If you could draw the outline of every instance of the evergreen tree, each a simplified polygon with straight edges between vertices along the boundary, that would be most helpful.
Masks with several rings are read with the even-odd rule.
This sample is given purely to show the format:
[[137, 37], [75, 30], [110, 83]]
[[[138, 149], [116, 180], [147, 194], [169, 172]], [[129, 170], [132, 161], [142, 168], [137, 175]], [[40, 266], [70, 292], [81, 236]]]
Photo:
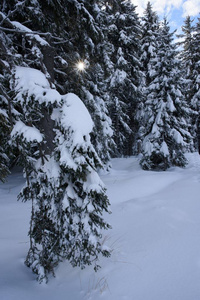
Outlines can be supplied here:
[[193, 69], [192, 67], [194, 89], [192, 97], [192, 101], [197, 110], [199, 109], [199, 88], [200, 66], [199, 68], [200, 56], [199, 44], [200, 38], [200, 19], [199, 17], [195, 27], [195, 31], [193, 37]]
[[[68, 68], [65, 70], [71, 75], [67, 77], [66, 86], [67, 91], [75, 92], [83, 101], [90, 113], [95, 124], [91, 137], [92, 137], [92, 142], [98, 154], [102, 161], [105, 169], [109, 165], [111, 148], [113, 147], [111, 120], [108, 111], [106, 101], [106, 91], [104, 82], [105, 78], [104, 62], [102, 58], [102, 51], [104, 44], [105, 37], [101, 28], [101, 16], [102, 12], [96, 1], [91, 1], [76, 0], [72, 1], [68, 1], [68, 17], [69, 21], [67, 25], [68, 37], [71, 42], [66, 53], [68, 64]], [[79, 67], [79, 62], [83, 68], [82, 71]]]
[[155, 73], [151, 84], [149, 87], [149, 94], [146, 99], [144, 116], [147, 121], [145, 136], [143, 143], [141, 165], [145, 169], [151, 169], [164, 170], [173, 165], [185, 167], [186, 160], [184, 153], [191, 139], [186, 120], [190, 113], [190, 111], [182, 94], [182, 82], [180, 68], [176, 53], [175, 46], [173, 43], [173, 33], [170, 33], [170, 27], [165, 19], [160, 30], [160, 42], [157, 52], [157, 56], [154, 60], [155, 68], [154, 66]]
[[147, 6], [144, 12], [144, 16], [142, 19], [142, 33], [141, 40], [142, 52], [141, 50], [142, 56], [141, 54], [142, 69], [145, 76], [145, 82], [148, 88], [148, 86], [152, 81], [152, 67], [154, 66], [154, 62], [157, 54], [156, 52], [158, 47], [159, 41], [159, 20], [157, 14], [152, 10], [152, 6], [150, 2], [148, 2]]
[[[5, 97], [2, 96], [4, 95], [0, 95], [0, 180], [4, 182], [4, 181], [6, 177], [9, 173], [9, 165], [8, 148], [9, 127], [9, 118], [7, 114], [6, 109], [3, 109], [4, 106], [7, 105], [7, 101]], [[0, 88], [1, 90], [1, 85]]]
[[200, 19], [199, 17], [195, 27], [195, 31], [193, 37], [193, 59], [192, 80], [192, 93], [188, 96], [191, 97], [191, 102], [193, 109], [196, 113], [196, 115], [193, 114], [192, 123], [192, 127], [193, 125], [195, 129], [194, 132], [194, 136], [196, 147], [200, 154], [200, 138], [199, 127], [200, 129], [199, 122], [199, 112], [200, 94], [199, 89], [200, 91], [200, 51], [199, 47], [200, 39]]
[[[88, 32], [102, 35], [96, 31], [97, 25], [85, 7], [85, 1], [20, 1], [5, 1], [0, 5], [2, 20], [1, 26], [2, 33], [11, 43], [10, 47], [16, 55], [17, 59], [10, 68], [11, 74], [15, 73], [13, 82], [8, 77], [8, 88], [7, 95], [13, 93], [11, 89], [12, 84], [15, 93], [15, 97], [11, 104], [11, 113], [16, 112], [13, 120], [12, 141], [19, 154], [18, 160], [24, 167], [27, 182], [19, 197], [22, 201], [32, 200], [32, 212], [30, 226], [30, 248], [27, 256], [26, 263], [38, 276], [39, 281], [47, 280], [49, 272], [54, 274], [55, 267], [63, 259], [69, 260], [73, 266], [83, 267], [93, 262], [98, 270], [97, 256], [101, 253], [106, 256], [110, 255], [109, 251], [101, 245], [101, 229], [110, 228], [101, 215], [108, 210], [109, 202], [105, 192], [105, 188], [97, 174], [96, 170], [103, 167], [102, 162], [90, 141], [90, 135], [99, 135], [95, 146], [102, 158], [104, 165], [109, 161], [108, 143], [111, 136], [110, 121], [102, 95], [103, 91], [103, 83], [98, 82], [103, 76], [103, 71], [97, 57], [94, 65], [98, 73], [93, 76], [92, 71], [80, 73], [76, 68], [77, 59], [83, 57], [89, 62], [90, 53], [95, 60], [95, 54], [100, 53], [91, 39], [87, 40], [87, 31], [82, 37], [81, 32], [86, 24], [89, 24]], [[95, 121], [95, 127], [83, 103], [75, 95], [65, 96], [60, 96], [67, 91], [76, 91], [81, 95], [85, 95], [85, 100]], [[85, 48], [77, 44], [80, 35], [85, 43]], [[73, 119], [69, 122], [73, 110]], [[92, 7], [95, 8], [94, 3], [89, 3]], [[41, 24], [43, 32], [39, 31]], [[69, 59], [75, 57], [76, 61]]]
[[178, 44], [184, 49], [180, 52], [180, 57], [182, 64], [182, 72], [184, 80], [184, 96], [191, 110], [191, 114], [188, 118], [188, 123], [190, 132], [193, 137], [193, 142], [190, 146], [190, 150], [194, 151], [197, 147], [197, 126], [198, 106], [196, 102], [193, 98], [196, 93], [196, 89], [195, 78], [196, 78], [195, 71], [196, 51], [198, 51], [195, 46], [194, 39], [194, 33], [195, 27], [194, 29], [193, 21], [190, 16], [186, 17], [186, 18], [182, 27], [182, 34], [178, 35], [183, 41]]
[[[50, 85], [44, 75], [36, 69], [17, 67], [15, 75], [15, 88], [16, 94], [15, 101], [23, 108], [23, 112], [20, 116], [12, 131], [13, 142], [19, 149], [26, 176], [27, 182], [19, 197], [23, 201], [32, 200], [32, 211], [29, 234], [30, 238], [30, 248], [27, 256], [26, 263], [37, 275], [40, 282], [48, 280], [49, 273], [54, 273], [55, 268], [61, 260], [66, 259], [74, 266], [84, 267], [93, 263], [95, 264], [95, 271], [99, 267], [97, 262], [99, 255], [110, 256], [109, 250], [103, 247], [101, 240], [102, 230], [111, 227], [104, 220], [102, 216], [103, 212], [108, 210], [109, 202], [105, 192], [105, 188], [96, 171], [101, 166], [101, 162], [90, 141], [90, 132], [92, 131], [93, 123], [89, 114], [85, 107], [78, 97], [73, 94], [61, 96], [55, 89], [51, 89]], [[53, 139], [50, 143], [49, 136], [46, 132], [46, 124], [41, 120], [44, 107], [50, 116], [49, 120], [53, 125]]]
[[[9, 168], [12, 163], [14, 156], [12, 149], [9, 144], [10, 138], [10, 131], [12, 127], [15, 114], [16, 113], [12, 106], [12, 91], [10, 83], [12, 76], [12, 70], [16, 63], [20, 60], [20, 56], [16, 52], [13, 46], [12, 38], [6, 34], [7, 33], [0, 29], [0, 180], [4, 181], [6, 177], [9, 173]], [[0, 24], [4, 24], [3, 23], [5, 19], [5, 15], [0, 12]], [[10, 24], [9, 20], [5, 20], [8, 27]]]
[[155, 70], [157, 55], [158, 48], [160, 39], [159, 32], [159, 20], [157, 14], [152, 10], [152, 5], [148, 1], [142, 20], [142, 24], [141, 47], [141, 63], [143, 74], [143, 80], [141, 86], [142, 96], [137, 114], [138, 121], [139, 125], [138, 136], [138, 152], [140, 152], [142, 143], [146, 130], [148, 123], [148, 114], [144, 112], [147, 108], [146, 103], [148, 101], [148, 97], [151, 92], [151, 85], [155, 77]]
[[0, 181], [4, 181], [6, 177], [9, 173], [9, 159], [6, 152], [7, 152], [6, 149], [8, 149], [9, 131], [9, 114], [8, 116], [9, 111], [8, 108], [9, 104], [9, 100], [7, 92], [6, 85], [8, 82], [6, 79], [6, 72], [5, 72], [8, 68], [9, 65], [7, 61], [6, 62], [7, 57], [7, 53], [4, 39], [6, 39], [4, 33], [0, 33]]
[[108, 96], [108, 104], [114, 131], [114, 139], [117, 147], [116, 156], [127, 155], [132, 155], [135, 142], [137, 130], [137, 122], [135, 115], [140, 97], [139, 89], [141, 78], [140, 64], [139, 60], [140, 46], [140, 41], [139, 37], [141, 32], [139, 19], [135, 11], [135, 6], [129, 1], [116, 1], [107, 1], [105, 7], [106, 41], [106, 52], [104, 56], [106, 60], [105, 64], [108, 70], [107, 84]]

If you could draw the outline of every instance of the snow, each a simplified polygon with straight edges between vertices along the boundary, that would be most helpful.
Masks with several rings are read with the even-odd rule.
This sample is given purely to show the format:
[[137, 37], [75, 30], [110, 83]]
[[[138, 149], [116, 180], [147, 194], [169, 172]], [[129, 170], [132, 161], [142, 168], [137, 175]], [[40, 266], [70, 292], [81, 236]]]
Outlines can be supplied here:
[[40, 160], [37, 161], [38, 169], [41, 168], [45, 174], [46, 174], [48, 179], [51, 180], [53, 177], [54, 181], [54, 182], [59, 178], [60, 174], [60, 168], [58, 164], [55, 160], [54, 157], [46, 156], [45, 162], [43, 165]]
[[11, 133], [11, 137], [15, 136], [16, 135], [23, 135], [23, 137], [27, 142], [31, 142], [36, 141], [39, 143], [42, 142], [43, 138], [43, 137], [39, 130], [36, 128], [25, 125], [22, 121], [17, 121], [13, 128], [12, 132]]
[[17, 79], [16, 89], [22, 89], [27, 90], [31, 88], [36, 85], [40, 86], [44, 88], [50, 88], [50, 87], [49, 83], [44, 74], [40, 71], [36, 69], [25, 67], [16, 67], [15, 73], [16, 81]]
[[146, 139], [145, 137], [144, 144], [144, 152], [148, 154], [150, 156], [153, 150], [153, 145], [148, 139], [148, 135]]
[[38, 42], [39, 42], [41, 46], [45, 46], [49, 45], [48, 42], [47, 42], [37, 34], [36, 35], [33, 31], [32, 33], [32, 30], [27, 27], [16, 21], [15, 21], [10, 22], [14, 25], [13, 26], [21, 31], [25, 32], [27, 35], [28, 36], [34, 37], [37, 41]]
[[14, 170], [5, 184], [0, 184], [0, 267], [0, 300], [7, 300], [36, 300], [51, 300], [58, 299], [63, 300], [67, 298], [71, 300], [165, 300], [200, 300], [200, 220], [199, 216], [200, 206], [199, 190], [200, 182], [200, 156], [196, 153], [186, 155], [189, 163], [185, 169], [174, 167], [162, 172], [146, 171], [142, 170], [136, 157], [112, 159], [113, 168], [110, 173], [100, 177], [106, 185], [111, 204], [112, 214], [105, 217], [113, 228], [106, 233], [103, 243], [104, 247], [109, 246], [113, 249], [111, 258], [100, 258], [101, 268], [96, 274], [91, 266], [83, 270], [73, 268], [66, 262], [61, 263], [56, 272], [56, 278], [51, 278], [48, 284], [41, 285], [36, 282], [33, 274], [23, 263], [25, 257], [28, 250], [29, 239], [27, 235], [31, 208], [31, 203], [25, 203], [17, 202], [17, 195], [25, 182], [20, 170]]
[[179, 131], [175, 130], [177, 129], [172, 129], [171, 132], [171, 134], [176, 142], [180, 144], [183, 144], [184, 142], [183, 138]]
[[174, 112], [176, 109], [174, 105], [173, 100], [172, 100], [170, 95], [168, 95], [167, 98], [168, 101], [167, 106], [168, 107], [170, 112]]
[[8, 116], [6, 112], [4, 110], [0, 109], [0, 114], [4, 116], [6, 118], [8, 118]]
[[121, 70], [118, 69], [114, 74], [111, 80], [110, 85], [112, 87], [116, 85], [116, 84], [120, 84], [121, 83], [126, 79], [127, 75], [127, 73], [125, 71]]
[[166, 143], [166, 142], [163, 141], [161, 146], [160, 151], [163, 153], [165, 157], [169, 156], [170, 153], [169, 152], [168, 147]]
[[91, 132], [93, 128], [93, 122], [89, 113], [85, 106], [78, 96], [72, 93], [69, 93], [64, 96], [63, 95], [64, 104], [62, 108], [62, 113], [61, 122], [65, 129], [72, 128], [73, 130], [73, 143], [74, 145], [83, 143], [83, 138], [89, 135]]
[[90, 172], [87, 176], [87, 181], [88, 182], [84, 183], [85, 188], [88, 192], [93, 191], [99, 192], [99, 193], [101, 192], [101, 188], [105, 186], [104, 185], [96, 171], [91, 168]]
[[23, 98], [23, 94], [27, 93], [30, 98], [33, 94], [35, 96], [35, 100], [39, 101], [41, 103], [48, 103], [48, 102], [52, 103], [57, 102], [55, 101], [60, 102], [61, 98], [61, 95], [54, 89], [50, 88], [50, 85], [44, 74], [40, 71], [36, 69], [25, 67], [16, 67], [15, 74], [15, 90], [18, 92], [17, 97], [18, 101], [24, 101]]

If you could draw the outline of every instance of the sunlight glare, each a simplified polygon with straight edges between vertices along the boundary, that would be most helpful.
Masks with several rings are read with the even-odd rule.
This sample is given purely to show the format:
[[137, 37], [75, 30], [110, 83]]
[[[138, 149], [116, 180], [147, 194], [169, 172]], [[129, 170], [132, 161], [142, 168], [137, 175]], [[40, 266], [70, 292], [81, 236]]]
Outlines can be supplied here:
[[85, 67], [85, 63], [81, 61], [80, 60], [77, 64], [77, 69], [80, 71], [84, 71], [86, 66]]

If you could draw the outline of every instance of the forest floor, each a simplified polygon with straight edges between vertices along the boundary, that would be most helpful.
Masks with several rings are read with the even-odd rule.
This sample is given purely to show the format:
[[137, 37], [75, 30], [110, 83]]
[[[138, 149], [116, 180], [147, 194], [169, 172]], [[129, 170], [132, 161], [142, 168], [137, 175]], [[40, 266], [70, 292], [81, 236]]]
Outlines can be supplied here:
[[38, 284], [33, 273], [23, 264], [29, 247], [29, 239], [27, 235], [29, 227], [30, 212], [31, 204], [17, 201], [17, 196], [24, 183], [24, 179], [20, 170], [15, 170], [9, 177], [5, 184], [0, 184], [0, 300], [7, 300], [96, 300], [200, 300], [200, 156], [196, 153], [187, 155], [189, 162], [185, 169], [174, 167], [162, 172], [142, 171], [136, 157], [116, 159], [112, 160], [113, 168], [109, 174], [101, 176], [106, 185], [111, 204], [112, 215], [105, 215], [113, 229], [105, 232], [105, 243], [112, 248], [112, 254], [110, 258], [100, 258], [101, 268], [96, 274], [91, 266], [83, 270], [73, 268], [66, 262], [60, 264], [56, 271], [56, 277], [49, 280], [48, 284]]

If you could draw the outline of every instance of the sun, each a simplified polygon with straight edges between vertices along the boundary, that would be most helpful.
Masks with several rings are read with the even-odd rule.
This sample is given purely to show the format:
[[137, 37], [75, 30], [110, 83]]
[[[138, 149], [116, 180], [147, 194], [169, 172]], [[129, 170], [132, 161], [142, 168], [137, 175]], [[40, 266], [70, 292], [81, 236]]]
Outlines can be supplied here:
[[86, 66], [84, 62], [83, 61], [79, 61], [76, 65], [77, 70], [81, 72], [85, 71]]

